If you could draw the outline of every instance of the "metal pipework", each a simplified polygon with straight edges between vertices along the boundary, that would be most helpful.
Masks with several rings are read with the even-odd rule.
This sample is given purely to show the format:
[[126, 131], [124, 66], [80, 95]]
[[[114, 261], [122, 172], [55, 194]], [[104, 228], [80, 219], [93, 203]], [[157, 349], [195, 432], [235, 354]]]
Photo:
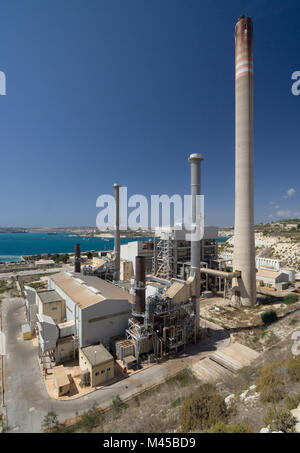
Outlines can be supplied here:
[[135, 306], [134, 310], [136, 314], [143, 314], [145, 311], [145, 289], [146, 275], [145, 271], [146, 267], [145, 262], [145, 257], [143, 256], [136, 256], [136, 264], [135, 287]]
[[81, 257], [80, 244], [75, 244], [75, 251], [74, 264], [75, 272], [80, 273], [81, 271]]
[[200, 268], [200, 272], [209, 275], [216, 276], [218, 277], [231, 279], [236, 278], [240, 278], [241, 274], [241, 272], [240, 271], [230, 272], [223, 271], [215, 269], [205, 268]]
[[[191, 218], [193, 231], [195, 231], [198, 222], [197, 215], [197, 195], [201, 195], [201, 163], [204, 159], [201, 154], [196, 153], [190, 155], [189, 160], [191, 167], [191, 189], [192, 205], [192, 209]], [[200, 248], [201, 240], [192, 240], [191, 243], [191, 276], [195, 276], [199, 274], [200, 264]]]
[[245, 306], [251, 306], [255, 304], [256, 300], [255, 263], [254, 223], [253, 166], [253, 28], [252, 19], [241, 16], [235, 27], [235, 217], [233, 271], [241, 271], [241, 278], [233, 281], [233, 303], [240, 303]]
[[114, 188], [115, 208], [115, 222], [114, 245], [114, 280], [119, 282], [120, 278], [120, 228], [119, 230], [120, 222], [120, 211], [119, 194], [119, 190], [121, 186], [120, 184], [114, 184]]

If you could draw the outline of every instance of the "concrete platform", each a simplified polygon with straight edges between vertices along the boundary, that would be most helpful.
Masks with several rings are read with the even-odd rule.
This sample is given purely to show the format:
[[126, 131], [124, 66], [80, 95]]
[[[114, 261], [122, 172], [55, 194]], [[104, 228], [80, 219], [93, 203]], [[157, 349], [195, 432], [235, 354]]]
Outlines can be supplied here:
[[211, 358], [206, 358], [192, 365], [192, 371], [201, 381], [206, 382], [213, 382], [222, 380], [225, 377], [231, 373], [226, 369], [210, 359]]
[[191, 366], [192, 371], [202, 382], [213, 382], [220, 381], [224, 378], [231, 375], [233, 376], [239, 369], [250, 364], [259, 354], [255, 351], [239, 343], [232, 343], [232, 344], [218, 351], [216, 351], [204, 359], [197, 362]]

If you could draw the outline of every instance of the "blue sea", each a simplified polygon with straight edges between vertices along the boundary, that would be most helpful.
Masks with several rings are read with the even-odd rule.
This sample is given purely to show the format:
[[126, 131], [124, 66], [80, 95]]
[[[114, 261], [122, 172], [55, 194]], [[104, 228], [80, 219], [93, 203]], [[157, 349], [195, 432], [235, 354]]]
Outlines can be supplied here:
[[[74, 233], [58, 233], [54, 235], [50, 235], [46, 233], [37, 232], [35, 233], [0, 233], [0, 262], [17, 262], [21, 260], [21, 256], [24, 255], [63, 253], [69, 253], [74, 251], [74, 247], [76, 243], [80, 243], [82, 252], [89, 251], [94, 251], [113, 250], [114, 240], [113, 238], [88, 238], [80, 236], [69, 236]], [[143, 238], [121, 238], [121, 244], [125, 244], [129, 242], [138, 240], [145, 241], [149, 239], [149, 237]]]
[[[71, 236], [72, 233], [58, 233], [54, 235], [50, 235], [46, 233], [37, 232], [35, 233], [0, 233], [0, 262], [16, 262], [20, 261], [22, 255], [30, 255], [47, 253], [51, 254], [56, 253], [70, 253], [74, 251], [74, 246], [76, 243], [80, 243], [82, 251], [97, 251], [112, 250], [114, 245], [114, 238], [87, 238], [80, 236]], [[129, 242], [138, 240], [145, 241], [149, 239], [149, 237], [143, 238], [121, 238], [121, 244], [125, 244]], [[219, 237], [219, 242], [225, 242], [229, 237]]]

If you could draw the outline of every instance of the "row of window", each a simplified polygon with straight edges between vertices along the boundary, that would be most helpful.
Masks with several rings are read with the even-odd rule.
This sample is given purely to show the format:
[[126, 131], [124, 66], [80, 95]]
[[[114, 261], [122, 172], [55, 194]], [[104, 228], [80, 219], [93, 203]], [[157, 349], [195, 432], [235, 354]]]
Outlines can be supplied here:
[[[108, 370], [101, 370], [101, 374], [104, 374], [106, 372], [104, 371], [109, 372], [110, 371], [110, 367], [108, 368], [106, 369]], [[96, 371], [95, 376], [98, 376], [99, 374], [99, 372], [97, 372]]]

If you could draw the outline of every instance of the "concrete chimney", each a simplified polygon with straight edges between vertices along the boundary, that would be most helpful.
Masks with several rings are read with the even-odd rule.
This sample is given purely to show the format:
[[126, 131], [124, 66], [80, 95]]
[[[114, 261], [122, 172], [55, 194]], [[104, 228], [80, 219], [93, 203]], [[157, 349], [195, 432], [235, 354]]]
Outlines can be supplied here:
[[253, 154], [253, 26], [252, 19], [241, 15], [235, 27], [235, 217], [234, 242], [233, 271], [241, 271], [241, 279], [233, 279], [232, 295], [233, 303], [245, 306], [253, 306], [256, 302], [255, 250], [254, 233]]
[[81, 257], [80, 244], [75, 244], [75, 251], [74, 264], [74, 268], [75, 272], [80, 273], [81, 271]]
[[[191, 271], [189, 280], [191, 283], [191, 298], [194, 305], [196, 319], [195, 326], [195, 343], [200, 331], [200, 291], [201, 287], [200, 270], [200, 262], [201, 240], [191, 240]], [[199, 218], [197, 218], [197, 208], [197, 195], [201, 195], [201, 163], [204, 159], [202, 155], [196, 153], [190, 155], [189, 160], [191, 167], [191, 199], [192, 205], [191, 220], [192, 232], [196, 231], [197, 225]]]
[[119, 216], [120, 216], [119, 190], [121, 186], [122, 185], [116, 184], [114, 184], [115, 209], [115, 224], [114, 245], [114, 280], [119, 282], [120, 278], [120, 232], [119, 228], [120, 222]]
[[[197, 195], [201, 195], [201, 163], [204, 159], [202, 155], [196, 153], [190, 155], [189, 160], [191, 167], [191, 185], [192, 211], [191, 215], [192, 219], [192, 227], [196, 228], [197, 220]], [[200, 254], [201, 240], [192, 240], [191, 243], [191, 276], [198, 276], [200, 269]]]

